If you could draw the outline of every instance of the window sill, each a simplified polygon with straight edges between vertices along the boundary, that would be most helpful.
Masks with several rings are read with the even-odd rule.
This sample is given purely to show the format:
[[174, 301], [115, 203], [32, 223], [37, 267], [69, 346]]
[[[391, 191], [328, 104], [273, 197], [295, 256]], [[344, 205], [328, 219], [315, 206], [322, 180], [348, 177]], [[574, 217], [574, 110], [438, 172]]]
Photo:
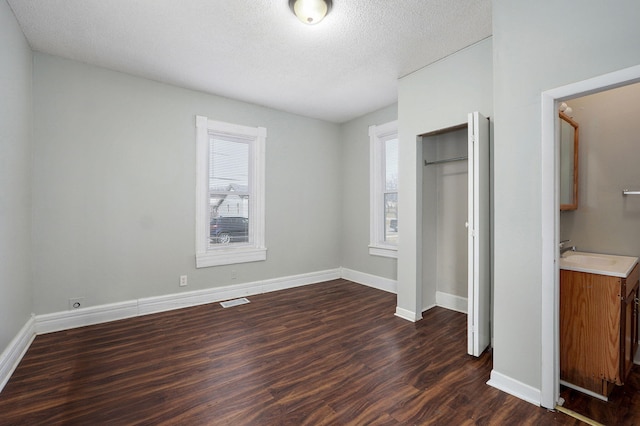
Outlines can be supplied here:
[[393, 258], [397, 258], [397, 247], [393, 246], [379, 246], [369, 245], [369, 254], [377, 256]]
[[196, 256], [196, 268], [208, 267], [244, 263], [260, 261], [266, 260], [267, 248], [241, 247], [243, 248], [234, 248], [210, 250], [204, 253], [198, 253]]

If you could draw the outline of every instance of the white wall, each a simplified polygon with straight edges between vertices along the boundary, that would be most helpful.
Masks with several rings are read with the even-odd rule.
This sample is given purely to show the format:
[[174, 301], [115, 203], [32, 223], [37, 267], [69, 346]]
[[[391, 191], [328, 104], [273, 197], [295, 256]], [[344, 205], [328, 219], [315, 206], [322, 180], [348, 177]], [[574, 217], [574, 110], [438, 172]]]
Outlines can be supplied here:
[[574, 112], [573, 119], [579, 123], [579, 205], [578, 210], [561, 212], [560, 239], [571, 239], [571, 244], [583, 251], [634, 256], [640, 256], [640, 196], [622, 196], [622, 190], [626, 188], [633, 190], [640, 187], [640, 120], [640, 84], [635, 84], [568, 101]]
[[341, 205], [340, 213], [341, 219], [341, 252], [342, 266], [356, 271], [374, 275], [379, 277], [396, 280], [396, 259], [370, 255], [368, 247], [369, 243], [369, 198], [370, 194], [369, 185], [369, 140], [368, 128], [372, 125], [380, 125], [397, 120], [397, 103], [341, 125], [342, 160]]
[[[487, 116], [492, 116], [492, 39], [487, 39], [403, 78], [399, 82], [399, 99], [398, 108], [400, 144], [399, 151], [399, 221], [402, 225], [399, 238], [398, 281], [398, 312], [420, 319], [422, 308], [435, 304], [436, 280], [437, 203], [423, 205], [423, 172], [425, 181], [430, 182], [436, 179], [435, 169], [425, 169], [422, 160], [422, 143], [418, 135], [464, 123], [469, 112], [478, 111]], [[423, 277], [422, 269], [435, 272]], [[423, 245], [423, 219], [428, 228], [424, 229], [425, 241]]]
[[0, 0], [0, 354], [28, 320], [32, 311], [30, 236], [31, 232], [31, 193], [32, 185], [30, 176], [32, 148], [30, 143], [32, 128], [32, 85], [31, 81], [32, 63], [31, 51], [6, 1]]
[[[33, 190], [33, 261], [35, 313], [66, 310], [68, 297], [85, 296], [89, 305], [178, 292], [177, 276], [188, 273], [190, 290], [338, 267], [341, 237], [341, 182], [350, 172], [340, 156], [357, 157], [340, 148], [340, 140], [356, 140], [341, 134], [339, 126], [145, 80], [36, 53], [33, 94], [35, 115]], [[640, 10], [636, 0], [620, 0], [615, 5], [595, 0], [524, 2], [493, 0], [494, 36], [399, 80], [398, 113], [400, 129], [400, 242], [398, 307], [418, 317], [422, 308], [422, 218], [417, 215], [422, 202], [421, 148], [415, 136], [466, 121], [466, 113], [477, 110], [494, 118], [494, 258], [494, 371], [537, 389], [541, 378], [541, 128], [540, 92], [640, 63]], [[268, 129], [267, 166], [267, 262], [194, 270], [194, 116], [198, 114]], [[10, 166], [1, 168], [2, 201], [0, 210], [2, 270], [0, 284], [0, 345], [10, 339], [29, 317], [29, 245], [21, 242], [29, 232], [29, 180], [30, 52], [4, 0], [0, 4], [1, 59], [0, 66], [2, 157]], [[379, 272], [392, 276], [389, 262]], [[367, 264], [363, 259], [349, 259], [353, 265]], [[428, 259], [433, 246], [423, 247]], [[436, 214], [428, 208], [422, 214]]]
[[617, 1], [614, 7], [609, 3], [594, 0], [584, 1], [573, 0], [569, 1], [516, 2], [509, 0], [493, 0], [494, 108], [495, 112], [494, 153], [494, 290], [494, 371], [534, 389], [541, 389], [541, 281], [542, 259], [541, 211], [542, 207], [541, 180], [541, 92], [640, 63], [640, 52], [637, 42], [640, 38], [640, 9], [636, 0]]
[[[175, 87], [35, 52], [34, 59], [34, 104], [36, 119], [34, 145], [33, 254], [35, 313], [40, 314], [67, 310], [69, 297], [85, 297], [85, 306], [89, 306], [325, 270], [340, 266], [342, 165], [339, 126], [270, 109]], [[250, 126], [267, 127], [266, 170], [266, 222], [267, 262], [195, 269], [195, 115]], [[179, 288], [178, 277], [187, 274], [189, 286]]]

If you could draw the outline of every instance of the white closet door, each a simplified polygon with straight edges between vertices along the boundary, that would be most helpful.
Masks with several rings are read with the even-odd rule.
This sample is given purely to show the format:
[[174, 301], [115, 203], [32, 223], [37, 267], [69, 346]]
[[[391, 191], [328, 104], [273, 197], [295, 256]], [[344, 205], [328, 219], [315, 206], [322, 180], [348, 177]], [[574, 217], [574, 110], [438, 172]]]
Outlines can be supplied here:
[[478, 356], [490, 345], [490, 310], [491, 302], [490, 264], [491, 260], [490, 243], [490, 212], [489, 133], [489, 121], [477, 112], [468, 114], [468, 250], [468, 354]]

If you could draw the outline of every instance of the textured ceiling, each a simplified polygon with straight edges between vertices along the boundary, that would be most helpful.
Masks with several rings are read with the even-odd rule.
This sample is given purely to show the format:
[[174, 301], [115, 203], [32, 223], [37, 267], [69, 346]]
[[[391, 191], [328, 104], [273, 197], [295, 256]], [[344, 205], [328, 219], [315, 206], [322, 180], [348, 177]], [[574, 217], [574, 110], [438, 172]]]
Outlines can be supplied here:
[[343, 122], [397, 102], [397, 79], [491, 35], [491, 0], [334, 0], [330, 14], [316, 26], [305, 26], [290, 11], [286, 0], [8, 0], [31, 47], [35, 50], [159, 81], [334, 122]]

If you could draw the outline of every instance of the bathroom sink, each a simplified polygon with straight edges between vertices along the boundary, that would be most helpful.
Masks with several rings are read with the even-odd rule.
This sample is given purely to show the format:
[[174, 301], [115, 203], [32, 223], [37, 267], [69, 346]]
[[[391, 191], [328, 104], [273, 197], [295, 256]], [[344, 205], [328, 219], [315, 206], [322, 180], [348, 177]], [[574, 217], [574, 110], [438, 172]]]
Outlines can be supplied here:
[[587, 266], [610, 266], [616, 263], [616, 260], [611, 258], [595, 254], [589, 254], [575, 253], [574, 255], [570, 255], [565, 258], [566, 262], [571, 263]]
[[559, 260], [560, 269], [582, 272], [626, 278], [638, 262], [638, 257], [611, 255], [605, 254], [569, 251], [564, 253]]

